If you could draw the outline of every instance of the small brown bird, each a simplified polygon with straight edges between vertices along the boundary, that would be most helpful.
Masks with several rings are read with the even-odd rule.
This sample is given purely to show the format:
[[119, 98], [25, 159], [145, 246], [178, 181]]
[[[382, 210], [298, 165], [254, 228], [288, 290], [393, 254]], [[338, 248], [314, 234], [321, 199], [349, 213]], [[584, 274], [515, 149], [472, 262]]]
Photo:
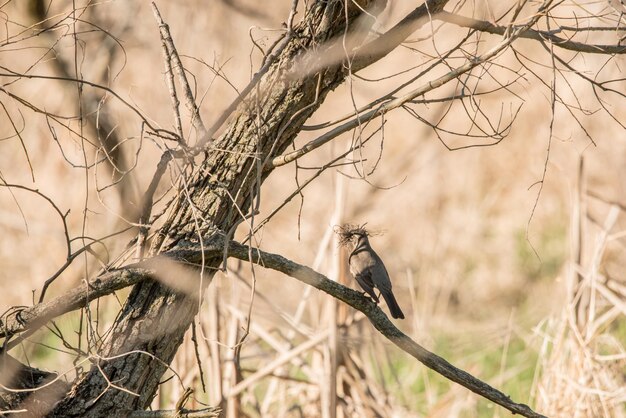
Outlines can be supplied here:
[[342, 242], [351, 241], [354, 246], [352, 251], [349, 256], [349, 261], [350, 271], [358, 283], [369, 296], [377, 303], [379, 303], [379, 298], [375, 293], [374, 288], [377, 288], [388, 306], [392, 317], [396, 319], [405, 319], [404, 315], [397, 302], [392, 291], [392, 285], [387, 271], [381, 259], [371, 247], [369, 243], [367, 231], [362, 227], [353, 228], [347, 227], [343, 227], [340, 234], [342, 238]]

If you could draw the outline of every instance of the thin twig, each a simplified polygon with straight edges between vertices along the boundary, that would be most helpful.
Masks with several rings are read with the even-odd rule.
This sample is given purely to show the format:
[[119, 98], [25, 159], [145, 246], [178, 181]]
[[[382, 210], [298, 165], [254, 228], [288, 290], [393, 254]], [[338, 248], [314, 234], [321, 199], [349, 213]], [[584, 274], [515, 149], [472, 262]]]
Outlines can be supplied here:
[[[332, 140], [338, 136], [357, 127], [361, 124], [389, 111], [402, 106], [414, 99], [442, 86], [452, 80], [480, 65], [497, 55], [510, 45], [519, 35], [532, 26], [541, 17], [541, 13], [537, 13], [535, 17], [525, 25], [517, 28], [513, 31], [510, 37], [505, 38], [497, 45], [479, 57], [471, 58], [463, 65], [450, 71], [450, 72], [411, 91], [400, 97], [382, 104], [376, 108], [354, 118], [340, 125], [308, 143], [299, 149], [292, 152], [273, 158], [266, 169], [272, 169], [289, 163], [307, 154]], [[546, 2], [541, 9], [545, 9], [550, 2]]]
[[185, 104], [192, 117], [192, 123], [197, 132], [198, 136], [202, 142], [207, 136], [207, 131], [202, 120], [201, 116], [183, 66], [169, 31], [169, 26], [163, 20], [155, 3], [151, 2], [154, 14], [159, 26], [166, 56], [166, 62], [171, 61], [173, 65], [169, 68], [175, 69], [179, 77], [183, 90], [183, 96], [185, 100]]

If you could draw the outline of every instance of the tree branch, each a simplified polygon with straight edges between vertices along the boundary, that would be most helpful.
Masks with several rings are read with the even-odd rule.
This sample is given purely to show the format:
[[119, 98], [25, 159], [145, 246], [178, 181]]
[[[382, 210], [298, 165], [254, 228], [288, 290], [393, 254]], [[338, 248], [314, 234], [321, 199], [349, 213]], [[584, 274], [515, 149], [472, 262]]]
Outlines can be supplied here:
[[[127, 268], [107, 272], [85, 285], [77, 287], [57, 298], [29, 307], [13, 307], [0, 318], [0, 337], [10, 338], [18, 333], [26, 331], [33, 332], [52, 319], [64, 314], [84, 307], [91, 301], [142, 281], [149, 277], [152, 271], [142, 268], [125, 267]], [[7, 349], [8, 340], [5, 340], [3, 350]]]
[[408, 38], [414, 32], [430, 19], [433, 15], [441, 12], [449, 0], [428, 0], [408, 14], [397, 24], [382, 35], [374, 40], [362, 46], [356, 51], [356, 55], [352, 61], [350, 67], [352, 72], [356, 72], [369, 66], [386, 56]]
[[[504, 37], [502, 41], [491, 49], [480, 56], [468, 59], [466, 63], [450, 71], [437, 79], [430, 81], [400, 97], [390, 100], [367, 112], [356, 116], [352, 119], [338, 126], [306, 144], [301, 148], [283, 155], [272, 158], [268, 168], [273, 168], [287, 164], [307, 154], [332, 140], [338, 136], [359, 126], [382, 114], [399, 107], [455, 79], [496, 56], [530, 28], [540, 17], [542, 13], [538, 13], [526, 25], [515, 28], [511, 34]], [[541, 10], [545, 10], [543, 5]]]
[[[422, 347], [401, 331], [393, 324], [378, 306], [358, 292], [331, 280], [307, 266], [296, 263], [280, 255], [267, 252], [231, 241], [225, 250], [223, 237], [216, 236], [201, 246], [196, 246], [171, 251], [161, 256], [186, 264], [201, 265], [203, 260], [219, 256], [222, 251], [227, 251], [228, 256], [246, 261], [250, 261], [263, 267], [278, 271], [316, 288], [364, 313], [379, 332], [401, 349], [434, 371], [514, 413], [533, 418], [543, 417], [524, 404], [516, 403], [503, 393], [465, 371], [454, 366], [442, 358]], [[76, 289], [69, 294], [22, 311], [10, 321], [5, 320], [2, 326], [4, 336], [26, 329], [32, 330], [40, 326], [53, 317], [81, 307], [92, 300], [152, 276], [156, 273], [148, 268], [133, 266], [133, 267], [106, 273], [92, 282], [89, 291], [85, 289]], [[155, 259], [140, 263], [141, 266], [155, 265]]]
[[[288, 77], [295, 61], [312, 50], [323, 55], [329, 41], [358, 28], [363, 11], [351, 1], [309, 1], [303, 20], [293, 27], [294, 35], [253, 89], [246, 95], [233, 113], [228, 126], [220, 136], [214, 139], [214, 147], [198, 161], [188, 161], [185, 173], [178, 185], [177, 196], [169, 206], [167, 218], [160, 229], [152, 247], [153, 253], [165, 253], [190, 242], [199, 242], [219, 231], [229, 231], [248, 213], [259, 195], [257, 191], [269, 173], [260, 173], [260, 162], [281, 154], [291, 145], [305, 122], [322, 104], [328, 93], [344, 82], [346, 75], [345, 67], [338, 64], [312, 75], [292, 79]], [[221, 257], [203, 260], [204, 273], [193, 293], [173, 289], [164, 282], [144, 280], [135, 285], [116, 319], [105, 342], [99, 349], [106, 359], [91, 367], [87, 373], [75, 382], [71, 392], [56, 405], [52, 414], [67, 416], [104, 416], [115, 410], [145, 410], [155, 395], [166, 367], [173, 359], [198, 311], [200, 295], [211, 281], [221, 261]], [[384, 0], [361, 0], [359, 6], [375, 6]], [[356, 40], [365, 38], [367, 31], [361, 30], [353, 34]], [[126, 390], [111, 389], [110, 380]]]
[[228, 247], [229, 256], [254, 263], [264, 267], [278, 271], [325, 292], [364, 313], [379, 332], [402, 350], [415, 358], [429, 368], [485, 398], [507, 409], [513, 413], [531, 418], [546, 418], [535, 412], [527, 405], [514, 402], [508, 396], [465, 371], [454, 366], [444, 359], [422, 347], [396, 327], [376, 304], [358, 292], [329, 279], [307, 266], [296, 263], [280, 255], [270, 253], [236, 243], [231, 242]]
[[218, 417], [221, 410], [215, 407], [202, 408], [204, 409], [194, 410], [183, 409], [179, 410], [167, 410], [145, 411], [134, 411], [126, 416], [129, 418], [199, 418]]
[[[171, 92], [172, 90], [175, 104], [175, 110], [177, 110], [178, 104], [178, 100], [175, 93], [172, 70], [175, 69], [179, 77], [179, 80], [182, 88], [186, 106], [191, 115], [191, 121], [200, 138], [204, 138], [207, 134], [206, 128], [202, 119], [191, 88], [186, 75], [184, 67], [181, 61], [173, 40], [169, 31], [169, 25], [164, 22], [155, 3], [153, 1], [151, 5], [158, 24], [163, 44], [164, 56], [169, 72], [169, 77], [173, 78], [169, 81]], [[180, 126], [180, 115], [178, 115], [177, 125]], [[183, 140], [182, 133], [182, 128], [180, 128], [181, 140]]]
[[[554, 34], [558, 31], [538, 31], [533, 29], [529, 29], [519, 35], [520, 38], [532, 39], [543, 41], [550, 41], [557, 47], [568, 50], [579, 52], [597, 54], [622, 54], [626, 53], [626, 45], [603, 45], [587, 44], [566, 39], [559, 37]], [[451, 23], [462, 27], [469, 28], [492, 34], [502, 35], [507, 31], [507, 27], [494, 24], [490, 22], [479, 20], [443, 11], [432, 17], [444, 22]]]

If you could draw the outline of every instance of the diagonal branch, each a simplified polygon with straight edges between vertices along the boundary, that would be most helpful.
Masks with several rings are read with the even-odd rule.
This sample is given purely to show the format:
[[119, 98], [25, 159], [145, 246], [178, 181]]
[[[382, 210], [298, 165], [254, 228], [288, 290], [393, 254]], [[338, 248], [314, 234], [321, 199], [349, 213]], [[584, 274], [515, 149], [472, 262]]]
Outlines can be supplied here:
[[449, 0], [428, 0], [408, 14], [397, 24], [382, 35], [374, 40], [362, 46], [356, 51], [356, 55], [351, 63], [351, 68], [352, 72], [356, 72], [365, 68], [376, 62], [386, 56], [403, 42], [414, 32], [430, 19], [434, 15], [441, 12]]
[[[422, 347], [401, 331], [393, 324], [378, 306], [358, 292], [331, 280], [307, 266], [296, 263], [280, 255], [267, 252], [231, 241], [226, 250], [229, 256], [246, 261], [250, 261], [263, 267], [278, 271], [316, 288], [364, 313], [379, 332], [402, 350], [441, 375], [494, 402], [514, 413], [527, 417], [538, 418], [544, 417], [524, 404], [514, 402], [508, 396], [465, 371], [454, 366], [444, 359]], [[66, 312], [77, 309], [96, 298], [155, 275], [154, 271], [138, 266], [155, 265], [154, 260], [124, 269], [107, 273], [95, 280], [91, 290], [77, 289], [69, 294], [21, 312], [23, 318], [30, 318], [30, 331], [34, 326], [41, 326], [43, 322], [61, 314], [64, 308]], [[224, 249], [224, 239], [217, 237], [204, 243], [201, 250], [199, 246], [180, 250], [174, 250], [162, 255], [186, 264], [201, 265], [203, 259], [219, 256]], [[9, 323], [4, 323], [2, 332], [6, 335]]]
[[[206, 128], [202, 120], [199, 109], [197, 105], [186, 75], [184, 67], [181, 61], [173, 40], [170, 34], [168, 24], [164, 22], [155, 3], [152, 1], [151, 5], [158, 24], [163, 44], [165, 59], [169, 72], [168, 76], [173, 77], [171, 70], [175, 69], [179, 77], [179, 80], [182, 87], [186, 106], [192, 117], [192, 123], [200, 138], [204, 138], [207, 133]], [[169, 82], [173, 97], [175, 101], [175, 108], [178, 108], [178, 100], [175, 95], [173, 79]], [[180, 128], [180, 116], [178, 115], [177, 125], [182, 139], [182, 128]]]
[[46, 302], [39, 303], [31, 307], [14, 307], [0, 317], [0, 336], [5, 338], [3, 351], [14, 345], [15, 341], [8, 345], [8, 339], [18, 333], [26, 331], [30, 334], [51, 320], [66, 313], [83, 308], [91, 301], [107, 295], [124, 288], [133, 285], [150, 277], [151, 271], [143, 268], [127, 268], [106, 272], [84, 286], [77, 287], [59, 297]]
[[[567, 39], [555, 35], [556, 31], [541, 31], [529, 29], [519, 35], [520, 38], [551, 42], [555, 47], [578, 52], [596, 54], [626, 54], [626, 45], [612, 45], [588, 44]], [[462, 27], [469, 28], [492, 34], [502, 35], [509, 29], [505, 26], [501, 26], [490, 22], [475, 19], [443, 11], [433, 16], [433, 18]]]
[[444, 359], [422, 347], [396, 327], [376, 304], [364, 297], [358, 292], [331, 280], [307, 266], [296, 263], [280, 255], [270, 253], [239, 244], [230, 242], [228, 249], [229, 255], [239, 259], [252, 262], [267, 268], [279, 271], [302, 282], [325, 292], [364, 313], [379, 332], [402, 350], [436, 372], [516, 414], [531, 418], [546, 418], [542, 415], [535, 412], [527, 405], [515, 402], [508, 396], [465, 371], [454, 366]]
[[199, 418], [220, 417], [221, 408], [209, 407], [198, 410], [190, 410], [183, 408], [179, 410], [167, 410], [145, 411], [134, 411], [129, 414], [127, 418]]
[[[307, 154], [332, 140], [342, 134], [358, 127], [376, 117], [404, 105], [412, 100], [440, 87], [493, 58], [500, 53], [525, 32], [543, 15], [539, 12], [526, 25], [516, 28], [498, 44], [480, 56], [469, 59], [466, 63], [450, 71], [437, 79], [428, 82], [402, 96], [386, 102], [367, 112], [356, 116], [352, 119], [338, 126], [306, 144], [301, 148], [283, 155], [272, 158], [268, 168], [275, 168], [289, 163]], [[540, 11], [545, 9], [550, 2], [545, 2]]]

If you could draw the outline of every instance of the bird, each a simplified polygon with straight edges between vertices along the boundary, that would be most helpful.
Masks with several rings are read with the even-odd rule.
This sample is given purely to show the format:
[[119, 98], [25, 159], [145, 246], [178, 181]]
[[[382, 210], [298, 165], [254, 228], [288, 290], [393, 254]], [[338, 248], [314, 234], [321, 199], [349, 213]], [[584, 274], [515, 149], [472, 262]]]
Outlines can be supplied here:
[[378, 304], [380, 299], [375, 293], [374, 288], [377, 288], [380, 292], [390, 310], [391, 316], [395, 319], [404, 319], [405, 317], [394, 296], [389, 275], [384, 265], [382, 260], [370, 245], [367, 232], [361, 227], [350, 232], [354, 246], [349, 256], [349, 263], [350, 271], [361, 288]]

